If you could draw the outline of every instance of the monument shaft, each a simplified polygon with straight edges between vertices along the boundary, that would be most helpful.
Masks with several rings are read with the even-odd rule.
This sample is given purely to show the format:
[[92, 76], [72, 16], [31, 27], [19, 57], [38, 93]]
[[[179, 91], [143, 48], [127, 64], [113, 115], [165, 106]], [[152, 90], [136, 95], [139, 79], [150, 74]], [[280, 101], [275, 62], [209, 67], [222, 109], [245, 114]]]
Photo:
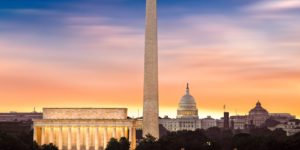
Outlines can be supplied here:
[[159, 139], [159, 130], [158, 115], [159, 111], [158, 94], [158, 54], [157, 31], [157, 0], [146, 0], [146, 23], [145, 40], [144, 73], [144, 93], [143, 116], [143, 136], [150, 134], [155, 137]]

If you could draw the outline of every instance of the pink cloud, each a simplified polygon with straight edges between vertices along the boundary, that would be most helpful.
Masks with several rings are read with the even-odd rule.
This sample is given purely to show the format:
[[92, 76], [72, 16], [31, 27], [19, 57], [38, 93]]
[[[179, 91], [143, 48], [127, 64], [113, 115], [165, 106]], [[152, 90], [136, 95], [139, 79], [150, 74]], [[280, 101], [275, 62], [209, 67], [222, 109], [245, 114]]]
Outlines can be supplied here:
[[298, 0], [263, 0], [245, 8], [246, 11], [255, 12], [265, 12], [278, 11], [282, 11], [287, 10], [296, 9], [300, 8], [300, 1]]
[[[299, 54], [295, 55], [294, 50], [300, 48], [297, 43], [299, 32], [298, 28], [289, 19], [286, 23], [276, 22], [269, 26], [272, 30], [259, 28], [266, 22], [254, 20], [249, 16], [235, 18], [219, 15], [221, 16], [192, 16], [168, 22], [160, 21], [159, 42], [159, 51], [160, 85], [162, 86], [161, 101], [165, 107], [171, 101], [179, 99], [181, 95], [171, 90], [176, 90], [174, 86], [179, 88], [179, 93], [182, 89], [178, 87], [188, 80], [195, 84], [195, 96], [208, 100], [216, 100], [221, 97], [227, 100], [233, 98], [228, 95], [238, 93], [246, 97], [250, 96], [254, 97], [261, 92], [267, 92], [270, 87], [274, 89], [299, 87], [299, 67], [300, 63]], [[49, 91], [54, 93], [59, 100], [52, 101], [59, 103], [61, 99], [67, 99], [73, 101], [72, 93], [76, 93], [77, 99], [85, 103], [87, 99], [102, 99], [93, 103], [101, 103], [110, 100], [115, 100], [114, 103], [125, 103], [129, 101], [140, 102], [142, 85], [144, 40], [144, 32], [143, 28], [111, 24], [100, 18], [79, 18], [70, 19], [65, 28], [67, 38], [60, 38], [53, 41], [54, 44], [37, 45], [28, 43], [23, 38], [6, 38], [0, 35], [0, 43], [0, 84], [0, 89], [9, 89], [3, 85], [8, 85], [14, 88], [25, 87], [32, 92], [36, 90], [42, 93]], [[42, 37], [29, 36], [30, 40], [37, 41]], [[69, 96], [64, 96], [63, 91], [67, 92]], [[297, 98], [292, 90], [290, 94]], [[211, 104], [211, 108], [218, 109]], [[85, 21], [89, 23], [79, 23]], [[218, 97], [214, 94], [219, 93]]]

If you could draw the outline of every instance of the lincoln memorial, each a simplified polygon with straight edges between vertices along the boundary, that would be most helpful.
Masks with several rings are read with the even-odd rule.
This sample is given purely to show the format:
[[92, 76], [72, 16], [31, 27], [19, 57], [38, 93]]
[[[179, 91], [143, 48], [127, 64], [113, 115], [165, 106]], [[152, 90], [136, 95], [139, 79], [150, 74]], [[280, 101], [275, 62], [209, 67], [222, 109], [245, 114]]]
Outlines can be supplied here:
[[131, 143], [131, 149], [135, 149], [136, 145], [136, 128], [141, 127], [141, 123], [134, 119], [127, 119], [127, 108], [43, 108], [43, 119], [34, 120], [34, 140], [40, 145], [52, 143], [58, 146], [59, 150], [101, 150], [105, 149], [108, 141], [112, 138], [118, 139], [121, 137], [126, 137]]

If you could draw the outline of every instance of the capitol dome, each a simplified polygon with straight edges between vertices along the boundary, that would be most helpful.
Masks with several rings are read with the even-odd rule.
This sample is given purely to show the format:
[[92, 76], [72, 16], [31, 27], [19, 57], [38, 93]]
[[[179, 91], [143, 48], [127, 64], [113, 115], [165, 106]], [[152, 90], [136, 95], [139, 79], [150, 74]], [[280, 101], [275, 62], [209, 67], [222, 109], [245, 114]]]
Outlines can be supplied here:
[[262, 107], [260, 102], [259, 101], [255, 104], [257, 105], [252, 109], [250, 110], [249, 115], [268, 115], [268, 111]]
[[260, 126], [265, 123], [265, 121], [269, 118], [269, 114], [267, 110], [263, 108], [260, 102], [259, 101], [257, 102], [255, 107], [249, 111], [249, 117], [248, 115], [249, 124], [252, 124], [259, 127]]
[[179, 105], [177, 111], [177, 118], [198, 118], [198, 111], [194, 97], [191, 94], [190, 96], [189, 88], [189, 84], [187, 84], [186, 90], [186, 94], [182, 97], [179, 103]]

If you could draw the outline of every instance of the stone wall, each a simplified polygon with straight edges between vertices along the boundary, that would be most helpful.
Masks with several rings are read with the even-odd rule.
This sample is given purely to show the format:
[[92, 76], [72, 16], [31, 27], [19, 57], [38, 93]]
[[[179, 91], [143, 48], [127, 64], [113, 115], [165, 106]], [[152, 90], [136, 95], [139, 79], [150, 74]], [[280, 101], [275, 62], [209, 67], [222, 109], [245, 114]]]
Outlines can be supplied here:
[[44, 108], [43, 111], [43, 119], [127, 119], [127, 108]]

